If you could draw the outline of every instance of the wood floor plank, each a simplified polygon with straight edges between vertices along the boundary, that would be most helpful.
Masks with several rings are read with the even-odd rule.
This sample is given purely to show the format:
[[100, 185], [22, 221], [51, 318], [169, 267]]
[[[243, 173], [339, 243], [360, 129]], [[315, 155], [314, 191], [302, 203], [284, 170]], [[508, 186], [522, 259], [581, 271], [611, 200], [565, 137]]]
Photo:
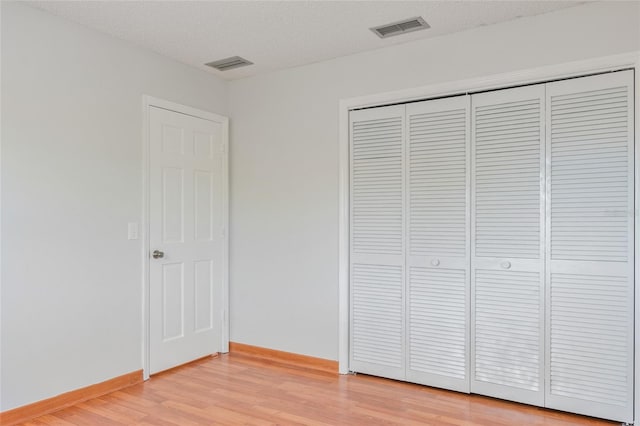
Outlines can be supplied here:
[[219, 425], [310, 425], [325, 426], [329, 425], [498, 426], [528, 425], [535, 426], [608, 426], [616, 423], [474, 395], [468, 395], [412, 384], [363, 375], [340, 376], [329, 372], [311, 370], [241, 354], [232, 353], [215, 358], [208, 358], [156, 375], [148, 381], [33, 420], [22, 425], [49, 425], [72, 426], [99, 425], [182, 426]]

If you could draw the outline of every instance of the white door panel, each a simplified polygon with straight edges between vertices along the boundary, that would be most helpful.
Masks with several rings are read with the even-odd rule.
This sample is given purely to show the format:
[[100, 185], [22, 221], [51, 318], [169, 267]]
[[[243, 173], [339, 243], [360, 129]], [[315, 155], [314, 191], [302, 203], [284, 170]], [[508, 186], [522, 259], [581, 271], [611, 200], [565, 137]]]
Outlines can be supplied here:
[[354, 371], [398, 379], [405, 379], [404, 352], [405, 315], [404, 306], [404, 251], [404, 105], [350, 112], [351, 159], [351, 262], [350, 369]]
[[223, 224], [223, 159], [222, 124], [150, 106], [150, 192], [149, 196], [150, 220], [150, 249], [164, 253], [162, 258], [150, 258], [150, 370], [152, 374], [221, 350], [222, 297], [224, 249]]
[[407, 214], [408, 268], [406, 288], [407, 296], [407, 345], [406, 364], [407, 380], [419, 383], [465, 392], [469, 391], [468, 359], [469, 351], [469, 178], [468, 172], [470, 153], [469, 96], [458, 97], [408, 104], [406, 113], [407, 161]]
[[626, 422], [633, 422], [633, 322], [634, 318], [633, 215], [634, 198], [633, 193], [633, 72], [626, 71], [547, 84], [547, 139], [549, 171], [547, 184], [548, 214], [550, 218], [547, 228], [547, 340], [546, 365], [548, 380], [546, 387], [546, 403], [548, 407]]
[[544, 226], [543, 186], [544, 166], [544, 84], [472, 95], [472, 156], [471, 307], [471, 392], [538, 405], [544, 405], [544, 286], [544, 247], [542, 237]]

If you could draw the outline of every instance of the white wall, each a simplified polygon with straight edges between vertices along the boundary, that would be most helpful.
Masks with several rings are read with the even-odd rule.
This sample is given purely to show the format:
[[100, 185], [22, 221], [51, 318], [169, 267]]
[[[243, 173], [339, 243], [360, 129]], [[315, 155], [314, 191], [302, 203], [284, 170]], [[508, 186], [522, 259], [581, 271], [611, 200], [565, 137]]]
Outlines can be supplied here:
[[632, 51], [640, 49], [640, 2], [605, 2], [574, 7], [556, 12], [465, 32], [407, 44], [232, 82], [229, 87], [231, 126], [231, 340], [256, 345], [337, 360], [338, 326], [338, 104], [340, 99], [532, 68]]
[[141, 241], [127, 241], [127, 222], [141, 222], [142, 208], [142, 93], [226, 115], [226, 84], [213, 76], [24, 5], [2, 2], [2, 166], [2, 309], [1, 410], [6, 410], [128, 373], [142, 368], [141, 300]]

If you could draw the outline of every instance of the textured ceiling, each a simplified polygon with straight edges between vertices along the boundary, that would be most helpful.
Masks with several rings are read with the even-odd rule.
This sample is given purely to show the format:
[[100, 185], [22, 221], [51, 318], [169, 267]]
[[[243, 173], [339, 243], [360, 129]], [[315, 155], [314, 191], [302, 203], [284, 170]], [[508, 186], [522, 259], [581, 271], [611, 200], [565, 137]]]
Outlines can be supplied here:
[[[579, 4], [574, 1], [36, 1], [29, 4], [149, 49], [187, 64], [201, 68], [226, 79], [234, 79], [311, 63], [419, 39], [435, 37], [476, 27], [543, 13]], [[373, 34], [368, 28], [421, 15], [432, 28], [382, 40]], [[242, 56], [256, 64], [248, 67], [222, 72], [203, 66], [204, 63], [235, 55]]]

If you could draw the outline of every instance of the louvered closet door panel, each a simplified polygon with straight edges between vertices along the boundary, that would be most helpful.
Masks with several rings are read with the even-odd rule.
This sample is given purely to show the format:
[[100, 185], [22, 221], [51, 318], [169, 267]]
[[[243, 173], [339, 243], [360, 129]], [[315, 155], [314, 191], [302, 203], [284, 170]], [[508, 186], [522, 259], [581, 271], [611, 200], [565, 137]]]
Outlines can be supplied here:
[[351, 273], [350, 287], [351, 295], [350, 370], [359, 372], [404, 380], [405, 327], [404, 292], [404, 154], [405, 107], [401, 105], [350, 112], [351, 146]]
[[549, 222], [547, 230], [549, 243], [547, 284], [548, 288], [547, 373], [546, 399], [548, 407], [626, 422], [633, 422], [633, 306], [634, 294], [633, 271], [633, 72], [626, 71], [547, 84], [547, 148], [550, 165], [547, 188]]
[[408, 224], [407, 229], [408, 250], [407, 317], [407, 380], [428, 385], [469, 392], [468, 359], [469, 266], [468, 227], [468, 179], [470, 125], [469, 108], [470, 100], [468, 96], [416, 103], [407, 105]]
[[544, 208], [542, 204], [544, 167], [544, 85], [524, 87], [472, 95], [472, 260], [471, 283], [472, 324], [471, 337], [471, 392], [532, 404], [544, 405], [543, 361], [544, 325], [543, 250]]

